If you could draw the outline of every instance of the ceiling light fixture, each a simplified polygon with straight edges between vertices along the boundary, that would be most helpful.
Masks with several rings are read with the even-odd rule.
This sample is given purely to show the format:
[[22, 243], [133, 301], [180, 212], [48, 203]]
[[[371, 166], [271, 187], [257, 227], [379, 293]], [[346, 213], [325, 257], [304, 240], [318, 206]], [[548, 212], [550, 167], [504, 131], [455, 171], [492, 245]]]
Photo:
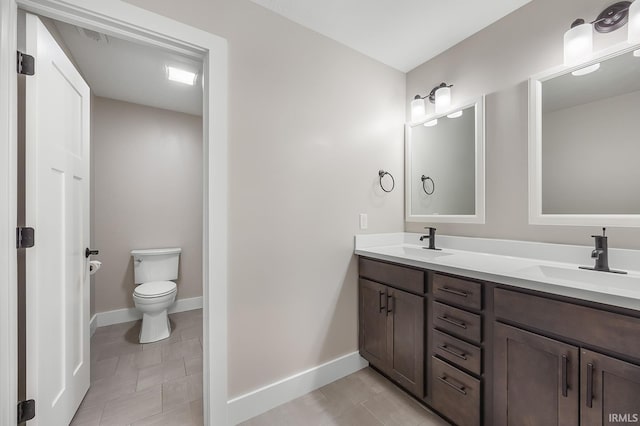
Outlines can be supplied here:
[[429, 94], [423, 97], [418, 94], [411, 103], [411, 117], [413, 122], [418, 121], [426, 115], [426, 110], [425, 99], [429, 99], [430, 102], [435, 104], [435, 112], [438, 113], [444, 112], [451, 105], [451, 87], [454, 85], [448, 85], [443, 82], [431, 90]]
[[166, 66], [167, 77], [169, 80], [189, 85], [194, 85], [196, 81], [197, 74], [189, 71], [177, 68], [170, 66]]
[[[590, 60], [593, 54], [593, 30], [602, 33], [610, 33], [624, 26], [628, 21], [628, 41], [633, 44], [640, 43], [640, 1], [620, 1], [609, 6], [600, 13], [594, 21], [587, 22], [583, 19], [576, 19], [564, 36], [564, 62], [566, 66], [573, 67]], [[599, 67], [599, 62], [572, 72], [575, 76], [584, 75], [596, 71]]]

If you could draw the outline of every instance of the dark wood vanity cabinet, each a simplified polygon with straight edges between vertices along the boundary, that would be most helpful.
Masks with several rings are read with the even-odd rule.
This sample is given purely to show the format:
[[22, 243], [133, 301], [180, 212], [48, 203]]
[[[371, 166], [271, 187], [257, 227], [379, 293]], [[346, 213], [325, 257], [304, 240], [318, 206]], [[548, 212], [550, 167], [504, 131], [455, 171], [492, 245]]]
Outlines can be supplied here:
[[370, 364], [456, 426], [590, 426], [640, 423], [640, 312], [487, 282], [360, 257], [359, 304], [359, 352]]
[[481, 404], [483, 399], [482, 356], [483, 332], [483, 283], [432, 271], [430, 275], [432, 300], [431, 305], [432, 318], [431, 345], [432, 356], [431, 363], [431, 393], [429, 402], [434, 409], [459, 426], [478, 426], [482, 424], [482, 415]]
[[[597, 426], [630, 423], [640, 423], [640, 353], [636, 350], [640, 344], [640, 318], [616, 312], [604, 306], [593, 307], [505, 289], [496, 288], [494, 292], [495, 315], [498, 321], [511, 323], [511, 326], [496, 322], [494, 326], [494, 422], [496, 426], [529, 424]], [[635, 360], [639, 363], [623, 361], [622, 357]]]
[[494, 325], [494, 385], [495, 399], [494, 420], [496, 426], [546, 425], [544, 426], [578, 425], [579, 383], [579, 349], [574, 346], [516, 328], [498, 323]]
[[[359, 283], [359, 345], [361, 355], [373, 365], [417, 397], [422, 398], [424, 393], [425, 303], [424, 296], [399, 289], [398, 287], [417, 289], [424, 288], [424, 283], [420, 284], [420, 280], [424, 280], [423, 272], [409, 269], [403, 270], [397, 266], [378, 262], [374, 265], [365, 259], [365, 266], [364, 272], [369, 278], [362, 277], [362, 268]], [[383, 280], [389, 284], [373, 281], [374, 279]]]
[[622, 361], [618, 359], [595, 352], [582, 349], [581, 354], [581, 426], [594, 426], [620, 424], [635, 424], [640, 423], [640, 366]]
[[364, 279], [360, 279], [359, 284], [359, 348], [361, 355], [373, 365], [385, 366], [389, 364], [388, 342], [388, 316], [386, 313], [386, 286]]

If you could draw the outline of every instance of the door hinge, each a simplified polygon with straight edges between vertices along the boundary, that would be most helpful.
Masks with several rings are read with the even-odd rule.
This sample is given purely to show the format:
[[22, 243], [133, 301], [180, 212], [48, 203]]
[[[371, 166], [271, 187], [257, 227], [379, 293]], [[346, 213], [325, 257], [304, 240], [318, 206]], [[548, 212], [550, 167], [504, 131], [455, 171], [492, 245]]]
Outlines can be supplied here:
[[18, 402], [17, 407], [17, 423], [20, 424], [33, 419], [35, 416], [35, 400], [33, 399]]
[[16, 248], [32, 248], [35, 244], [35, 232], [34, 228], [28, 227], [17, 227], [16, 230]]
[[17, 51], [17, 72], [20, 74], [31, 76], [35, 74], [35, 58], [32, 56], [19, 51]]

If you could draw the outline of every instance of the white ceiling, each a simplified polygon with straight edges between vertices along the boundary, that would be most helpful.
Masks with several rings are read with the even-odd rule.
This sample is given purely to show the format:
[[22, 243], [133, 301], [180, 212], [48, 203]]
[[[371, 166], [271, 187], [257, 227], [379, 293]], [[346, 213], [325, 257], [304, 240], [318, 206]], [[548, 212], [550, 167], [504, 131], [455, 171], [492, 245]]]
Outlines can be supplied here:
[[489, 1], [469, 0], [250, 0], [293, 21], [335, 40], [403, 72], [409, 71], [522, 6], [532, 0], [493, 0]]
[[[183, 57], [156, 47], [146, 46], [108, 36], [93, 33], [95, 39], [83, 34], [75, 26], [56, 21], [55, 25], [64, 43], [70, 51], [73, 58], [94, 94], [99, 96], [165, 109], [197, 115], [202, 115], [202, 96], [201, 63], [191, 58]], [[199, 73], [196, 85], [190, 86], [170, 81], [166, 78], [166, 64]]]

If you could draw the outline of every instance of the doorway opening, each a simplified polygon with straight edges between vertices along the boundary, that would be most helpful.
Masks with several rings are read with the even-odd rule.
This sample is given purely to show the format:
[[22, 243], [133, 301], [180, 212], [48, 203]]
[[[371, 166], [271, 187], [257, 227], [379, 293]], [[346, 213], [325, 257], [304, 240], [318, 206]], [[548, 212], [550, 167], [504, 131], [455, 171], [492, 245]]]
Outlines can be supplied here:
[[[214, 69], [221, 72], [211, 80], [204, 83], [204, 116], [202, 128], [205, 142], [201, 154], [204, 164], [202, 168], [204, 200], [201, 199], [202, 206], [201, 213], [204, 217], [201, 234], [204, 241], [202, 252], [203, 310], [201, 316], [204, 320], [204, 336], [200, 339], [205, 355], [203, 361], [205, 374], [204, 383], [200, 382], [203, 390], [204, 423], [226, 424], [226, 319], [218, 322], [208, 320], [212, 305], [216, 311], [212, 316], [226, 317], [226, 104], [226, 42], [214, 36], [154, 15], [131, 11], [132, 7], [122, 4], [82, 7], [66, 2], [67, 9], [62, 12], [62, 6], [53, 1], [29, 2], [27, 8], [37, 12], [42, 10], [47, 15], [77, 22], [90, 22], [93, 29], [108, 28], [107, 34], [126, 33], [133, 39], [155, 40], [151, 44], [167, 46], [173, 51], [199, 49], [204, 60], [203, 75], [208, 76]], [[218, 300], [209, 297], [210, 275], [215, 271], [215, 285]], [[220, 344], [210, 352], [208, 343], [214, 335]], [[15, 373], [15, 369], [10, 370], [12, 363], [10, 358], [8, 363], [1, 366], [4, 374], [6, 369]], [[158, 27], [158, 23], [166, 24], [167, 31], [145, 29]], [[214, 207], [212, 200], [214, 194], [221, 196]], [[208, 365], [213, 357], [218, 364], [209, 369]], [[105, 318], [103, 324], [116, 321], [111, 316]], [[211, 54], [216, 55], [217, 61], [214, 66]], [[217, 239], [209, 237], [217, 229]], [[176, 330], [180, 327], [176, 319], [173, 324]], [[211, 99], [215, 87], [217, 100]], [[98, 273], [105, 271], [106, 265]]]

